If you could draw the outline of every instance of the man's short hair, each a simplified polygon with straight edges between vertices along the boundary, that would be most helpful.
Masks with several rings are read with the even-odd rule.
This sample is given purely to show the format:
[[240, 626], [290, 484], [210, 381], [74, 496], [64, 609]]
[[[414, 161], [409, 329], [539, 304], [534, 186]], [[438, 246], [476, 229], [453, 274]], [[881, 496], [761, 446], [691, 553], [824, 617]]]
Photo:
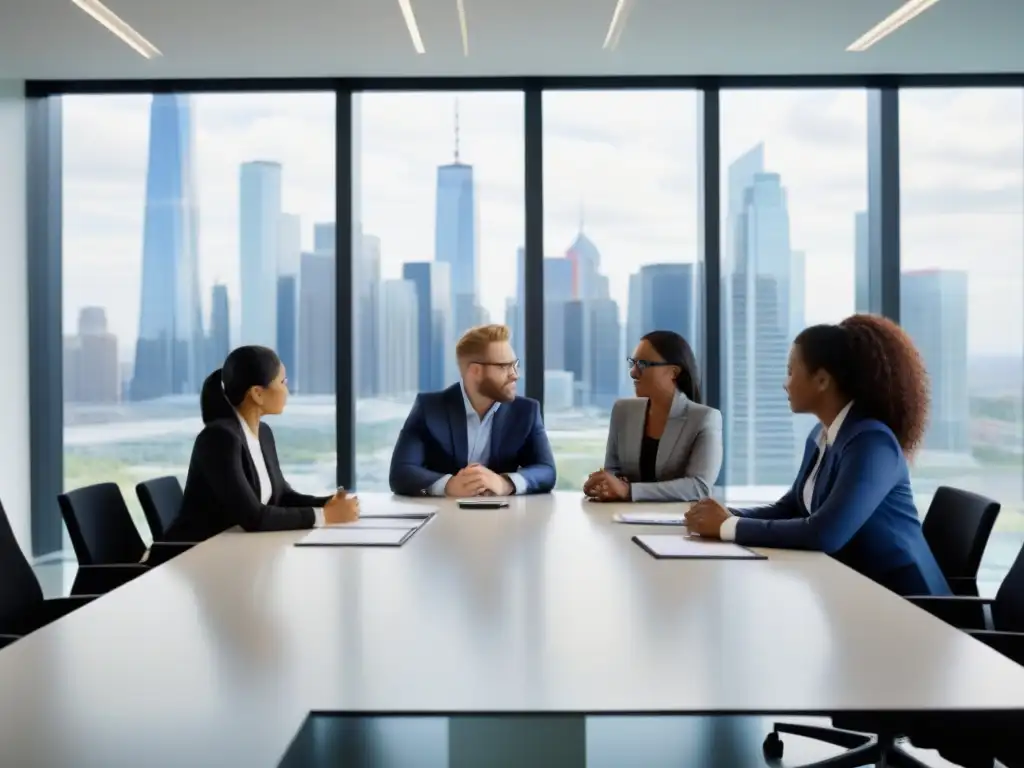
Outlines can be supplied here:
[[491, 324], [474, 327], [465, 332], [456, 344], [456, 356], [460, 362], [467, 362], [483, 357], [487, 352], [488, 346], [493, 343], [508, 342], [511, 334], [508, 326], [500, 324]]

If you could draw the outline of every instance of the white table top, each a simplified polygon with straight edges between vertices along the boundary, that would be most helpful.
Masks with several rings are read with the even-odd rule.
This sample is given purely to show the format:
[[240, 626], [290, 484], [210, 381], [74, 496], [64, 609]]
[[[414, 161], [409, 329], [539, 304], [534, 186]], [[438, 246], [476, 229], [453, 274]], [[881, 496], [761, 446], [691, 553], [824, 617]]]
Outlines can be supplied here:
[[[629, 540], [636, 533], [667, 533], [673, 529], [617, 524], [610, 517], [626, 505], [598, 505], [569, 494], [514, 499], [506, 510], [462, 510], [442, 499], [407, 502], [442, 506], [441, 513], [401, 548], [305, 548], [292, 546], [305, 532], [261, 534], [225, 533], [0, 652], [0, 737], [5, 765], [138, 765], [140, 752], [153, 765], [275, 765], [310, 709], [379, 712], [828, 712], [883, 709], [1024, 709], [1024, 669], [822, 554], [767, 550], [768, 561], [657, 561]], [[364, 512], [391, 503], [389, 495], [360, 494]]]

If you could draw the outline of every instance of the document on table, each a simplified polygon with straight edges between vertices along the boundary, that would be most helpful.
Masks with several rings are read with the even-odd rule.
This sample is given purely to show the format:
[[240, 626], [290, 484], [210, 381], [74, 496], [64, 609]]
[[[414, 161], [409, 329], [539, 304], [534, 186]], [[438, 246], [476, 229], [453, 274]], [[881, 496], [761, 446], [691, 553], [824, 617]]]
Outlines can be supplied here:
[[617, 522], [627, 524], [685, 526], [685, 514], [691, 505], [685, 504], [680, 507], [676, 507], [676, 511], [635, 511], [616, 513], [613, 518]]
[[425, 520], [431, 517], [438, 511], [438, 507], [390, 500], [375, 500], [369, 501], [360, 500], [360, 518], [401, 518]]
[[355, 521], [347, 523], [335, 524], [326, 527], [341, 529], [401, 529], [406, 530], [415, 529], [426, 523], [427, 518], [396, 517], [385, 517], [372, 516], [368, 517], [361, 517]]
[[296, 546], [313, 546], [396, 547], [400, 546], [415, 532], [416, 528], [364, 528], [344, 526], [331, 526], [312, 529], [303, 539], [296, 542]]
[[658, 559], [719, 559], [766, 560], [766, 557], [734, 543], [683, 535], [638, 535], [631, 537], [639, 546]]

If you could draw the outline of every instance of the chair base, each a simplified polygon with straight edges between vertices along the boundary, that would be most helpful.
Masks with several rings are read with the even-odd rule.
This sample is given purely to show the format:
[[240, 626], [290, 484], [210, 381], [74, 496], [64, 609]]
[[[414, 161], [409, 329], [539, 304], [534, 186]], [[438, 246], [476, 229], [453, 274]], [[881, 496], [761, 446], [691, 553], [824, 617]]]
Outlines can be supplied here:
[[798, 768], [863, 768], [870, 765], [879, 768], [928, 768], [928, 766], [900, 748], [892, 736], [874, 737], [866, 734], [832, 728], [790, 723], [774, 723], [773, 731], [766, 738], [762, 747], [766, 761], [772, 764], [782, 759], [783, 745], [779, 735], [784, 733], [813, 739], [848, 749], [848, 751], [827, 759], [802, 765]]

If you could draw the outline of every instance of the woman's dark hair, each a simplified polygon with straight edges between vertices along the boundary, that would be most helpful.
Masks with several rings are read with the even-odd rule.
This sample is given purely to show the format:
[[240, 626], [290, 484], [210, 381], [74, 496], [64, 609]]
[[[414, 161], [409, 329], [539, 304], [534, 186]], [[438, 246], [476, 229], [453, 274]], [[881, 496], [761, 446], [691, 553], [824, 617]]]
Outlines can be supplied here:
[[899, 325], [881, 316], [857, 313], [836, 325], [816, 325], [803, 330], [795, 339], [806, 367], [812, 373], [822, 369], [829, 373], [843, 395], [856, 402], [858, 411], [887, 425], [893, 432], [906, 455], [911, 456], [922, 440], [927, 423], [930, 397], [928, 376], [921, 356], [910, 337]]
[[255, 386], [268, 387], [280, 372], [281, 362], [277, 354], [269, 348], [260, 346], [241, 346], [229, 353], [221, 369], [217, 369], [206, 378], [202, 387], [200, 398], [201, 414], [205, 425], [217, 419], [234, 417], [234, 411], [243, 401], [249, 390]]
[[676, 388], [693, 402], [702, 403], [699, 371], [693, 351], [688, 342], [679, 334], [673, 331], [657, 330], [646, 334], [641, 337], [641, 341], [647, 341], [665, 361], [680, 368], [680, 373], [676, 380]]

